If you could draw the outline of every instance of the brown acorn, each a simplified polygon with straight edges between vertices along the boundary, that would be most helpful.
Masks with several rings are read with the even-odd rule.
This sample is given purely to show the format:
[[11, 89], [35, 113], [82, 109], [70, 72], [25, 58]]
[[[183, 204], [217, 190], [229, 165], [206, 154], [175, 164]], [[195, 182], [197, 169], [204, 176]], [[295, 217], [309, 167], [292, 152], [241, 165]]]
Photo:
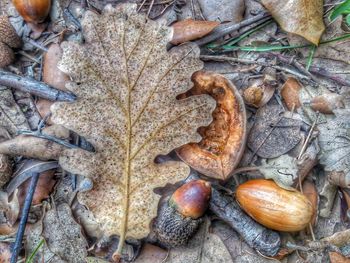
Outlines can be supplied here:
[[22, 46], [22, 41], [20, 37], [17, 34], [14, 28], [10, 22], [7, 16], [3, 15], [1, 16], [0, 17], [0, 35], [1, 37], [0, 42], [4, 43], [5, 44], [11, 48], [18, 48]]
[[40, 23], [44, 21], [48, 15], [50, 10], [51, 4], [51, 0], [13, 0], [13, 3], [16, 9], [26, 22], [36, 23]]
[[269, 228], [280, 231], [291, 232], [303, 230], [311, 221], [314, 213], [314, 209], [311, 203], [305, 195], [297, 191], [288, 191], [278, 186], [274, 181], [262, 179], [258, 179], [245, 182], [238, 187], [236, 191], [236, 198], [243, 210], [259, 223]]
[[206, 211], [209, 201], [211, 193], [211, 184], [203, 180], [196, 180], [185, 184], [177, 189], [172, 196], [166, 198], [160, 207], [157, 218], [155, 219], [153, 228], [156, 236], [161, 244], [166, 247], [176, 247], [185, 244], [189, 239], [197, 230], [202, 221], [202, 217]]

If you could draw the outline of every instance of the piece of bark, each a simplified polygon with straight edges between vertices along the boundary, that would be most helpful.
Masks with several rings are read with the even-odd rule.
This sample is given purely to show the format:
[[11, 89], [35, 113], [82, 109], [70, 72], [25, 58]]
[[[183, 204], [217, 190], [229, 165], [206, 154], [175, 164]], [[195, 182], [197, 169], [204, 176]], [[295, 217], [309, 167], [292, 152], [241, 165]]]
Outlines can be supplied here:
[[212, 196], [209, 203], [209, 207], [212, 212], [221, 219], [231, 226], [234, 230], [238, 232], [246, 243], [253, 248], [263, 254], [267, 256], [275, 256], [278, 252], [280, 248], [281, 244], [281, 240], [279, 234], [272, 230], [267, 229], [253, 220], [253, 219], [243, 212], [236, 202], [234, 201], [232, 197], [225, 196], [215, 189], [213, 187], [212, 192]]

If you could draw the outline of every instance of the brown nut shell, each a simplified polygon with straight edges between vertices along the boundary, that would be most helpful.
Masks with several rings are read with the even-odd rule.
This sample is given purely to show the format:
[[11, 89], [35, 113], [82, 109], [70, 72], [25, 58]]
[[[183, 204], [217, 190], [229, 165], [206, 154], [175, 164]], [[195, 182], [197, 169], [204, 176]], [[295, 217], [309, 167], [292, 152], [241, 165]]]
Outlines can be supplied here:
[[1, 16], [0, 17], [0, 35], [1, 37], [0, 42], [2, 42], [12, 48], [18, 48], [22, 46], [22, 41], [20, 37], [17, 34], [14, 28], [10, 22], [7, 16], [3, 15]]
[[10, 47], [7, 44], [0, 42], [0, 68], [3, 68], [9, 65], [13, 62], [15, 58], [14, 53]]
[[48, 15], [50, 10], [51, 4], [51, 0], [13, 0], [13, 3], [16, 9], [26, 22], [36, 23], [40, 23], [44, 21]]
[[300, 90], [302, 87], [298, 80], [292, 77], [289, 77], [284, 84], [281, 89], [281, 95], [285, 102], [288, 109], [289, 110], [297, 109], [297, 108], [301, 107], [301, 103], [299, 98], [299, 94]]
[[233, 84], [222, 75], [214, 73], [202, 71], [198, 71], [191, 76], [195, 86], [180, 98], [187, 97], [192, 95], [207, 94], [213, 97], [216, 101], [217, 105], [213, 113], [213, 121], [208, 127], [201, 127], [198, 131], [203, 139], [198, 143], [191, 143], [178, 148], [176, 151], [179, 157], [191, 167], [209, 177], [225, 180], [239, 162], [244, 149], [246, 138], [246, 113], [243, 99]]
[[178, 188], [173, 194], [169, 201], [169, 205], [175, 208], [179, 213], [185, 217], [190, 217], [193, 219], [197, 219], [202, 216], [206, 211], [211, 194], [211, 187], [209, 182], [202, 180], [196, 180], [185, 184]]
[[280, 231], [292, 232], [304, 229], [312, 219], [314, 212], [312, 205], [306, 196], [297, 191], [288, 191], [278, 186], [274, 181], [261, 179], [247, 181], [239, 186], [236, 191], [236, 198], [243, 210], [259, 223], [269, 228]]

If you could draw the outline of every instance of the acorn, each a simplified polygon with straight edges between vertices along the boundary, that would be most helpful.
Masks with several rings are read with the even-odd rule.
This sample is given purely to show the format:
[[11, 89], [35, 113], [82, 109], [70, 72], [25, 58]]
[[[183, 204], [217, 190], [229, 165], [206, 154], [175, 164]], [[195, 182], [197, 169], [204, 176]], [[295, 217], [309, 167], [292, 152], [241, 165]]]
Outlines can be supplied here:
[[164, 246], [169, 248], [171, 247], [175, 247], [186, 244], [189, 239], [197, 230], [202, 221], [202, 217], [206, 211], [211, 194], [211, 184], [203, 180], [196, 180], [185, 184], [178, 188], [171, 196], [166, 198], [160, 207], [157, 218], [155, 219], [153, 227], [155, 235], [160, 243]]
[[291, 232], [303, 230], [311, 221], [314, 213], [314, 208], [306, 196], [297, 191], [288, 191], [278, 186], [274, 181], [261, 179], [247, 181], [239, 186], [236, 191], [236, 197], [239, 204], [243, 210], [259, 223], [267, 227], [278, 231]]
[[13, 0], [13, 3], [16, 9], [26, 22], [35, 23], [40, 23], [44, 21], [48, 15], [50, 10], [51, 4], [51, 0]]

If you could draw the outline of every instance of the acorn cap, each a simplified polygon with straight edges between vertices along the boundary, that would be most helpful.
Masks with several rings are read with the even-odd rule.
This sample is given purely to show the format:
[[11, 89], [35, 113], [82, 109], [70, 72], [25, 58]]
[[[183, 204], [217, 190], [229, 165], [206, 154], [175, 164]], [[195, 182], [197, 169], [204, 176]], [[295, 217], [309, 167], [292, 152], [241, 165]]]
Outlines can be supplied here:
[[1, 37], [0, 41], [8, 45], [9, 47], [14, 48], [18, 48], [22, 46], [22, 41], [20, 37], [17, 34], [14, 28], [10, 22], [7, 16], [3, 15], [1, 16], [0, 17], [0, 35]]
[[11, 64], [14, 60], [14, 54], [11, 48], [7, 45], [1, 42], [0, 43], [0, 68], [3, 68]]

